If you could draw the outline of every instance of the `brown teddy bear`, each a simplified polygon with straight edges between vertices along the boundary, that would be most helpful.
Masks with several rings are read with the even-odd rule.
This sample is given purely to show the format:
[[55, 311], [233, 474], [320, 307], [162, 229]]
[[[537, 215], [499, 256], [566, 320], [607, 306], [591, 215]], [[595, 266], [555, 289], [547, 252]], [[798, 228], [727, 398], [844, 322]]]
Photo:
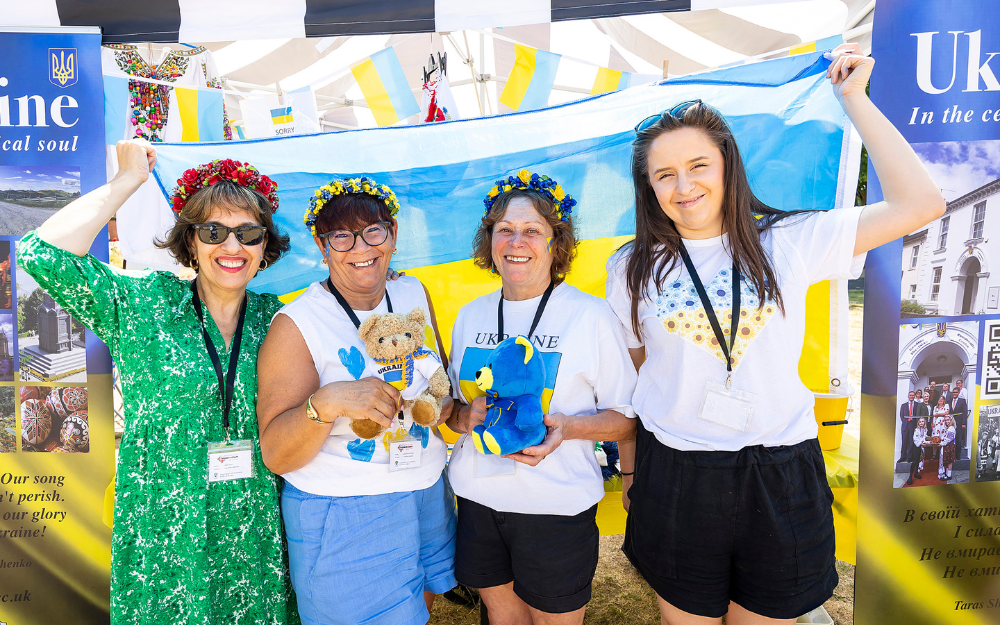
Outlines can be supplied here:
[[[370, 315], [359, 327], [359, 336], [364, 343], [369, 356], [376, 364], [376, 375], [399, 390], [414, 422], [422, 426], [435, 426], [441, 417], [442, 398], [450, 394], [450, 381], [437, 354], [424, 346], [426, 318], [424, 310], [418, 306], [408, 314], [391, 313]], [[351, 420], [350, 428], [361, 438], [372, 439], [385, 429], [375, 422], [367, 419]]]

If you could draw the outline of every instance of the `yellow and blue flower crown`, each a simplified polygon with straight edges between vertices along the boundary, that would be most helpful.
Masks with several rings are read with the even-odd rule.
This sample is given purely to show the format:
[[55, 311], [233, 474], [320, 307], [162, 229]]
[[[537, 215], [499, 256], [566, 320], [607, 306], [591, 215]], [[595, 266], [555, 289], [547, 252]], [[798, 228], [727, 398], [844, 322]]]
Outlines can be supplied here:
[[347, 178], [339, 180], [334, 180], [316, 190], [310, 200], [310, 204], [303, 218], [303, 223], [309, 227], [312, 234], [317, 235], [315, 225], [320, 211], [334, 196], [353, 193], [360, 194], [367, 194], [382, 200], [389, 209], [390, 216], [394, 218], [398, 212], [400, 204], [395, 194], [387, 185], [378, 183], [373, 179], [363, 176], [359, 178]]
[[565, 222], [569, 221], [573, 208], [577, 203], [557, 182], [547, 176], [533, 173], [526, 169], [521, 169], [516, 176], [510, 176], [505, 180], [497, 180], [484, 200], [485, 212], [487, 216], [501, 194], [516, 189], [533, 190], [547, 197], [553, 202], [560, 220]]

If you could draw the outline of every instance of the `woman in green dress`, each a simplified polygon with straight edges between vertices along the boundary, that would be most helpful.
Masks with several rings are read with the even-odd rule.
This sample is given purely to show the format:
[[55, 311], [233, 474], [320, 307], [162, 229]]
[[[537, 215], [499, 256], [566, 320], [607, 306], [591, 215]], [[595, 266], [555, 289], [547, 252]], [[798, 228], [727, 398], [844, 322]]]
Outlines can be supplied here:
[[184, 172], [172, 201], [178, 220], [161, 245], [198, 274], [193, 284], [164, 271], [136, 276], [122, 274], [88, 254], [95, 237], [128, 197], [147, 179], [156, 159], [154, 148], [141, 142], [120, 142], [117, 147], [119, 172], [108, 184], [71, 203], [19, 242], [17, 261], [53, 298], [108, 345], [122, 380], [125, 428], [120, 447], [112, 544], [111, 615], [112, 624], [216, 625], [257, 624], [282, 625], [299, 622], [289, 581], [279, 508], [277, 480], [261, 462], [255, 407], [257, 392], [256, 358], [270, 321], [281, 305], [276, 297], [246, 291], [247, 282], [288, 250], [288, 237], [279, 233], [271, 219], [278, 200], [273, 182], [248, 165], [224, 159]]

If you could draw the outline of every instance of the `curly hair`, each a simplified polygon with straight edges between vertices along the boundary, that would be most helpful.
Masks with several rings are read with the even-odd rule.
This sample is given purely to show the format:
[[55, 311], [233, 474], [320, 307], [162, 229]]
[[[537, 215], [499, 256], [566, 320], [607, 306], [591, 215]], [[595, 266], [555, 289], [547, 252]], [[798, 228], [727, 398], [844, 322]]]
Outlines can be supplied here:
[[219, 206], [234, 210], [243, 210], [252, 215], [255, 221], [266, 228], [267, 233], [263, 248], [263, 261], [270, 267], [286, 252], [290, 249], [290, 240], [288, 235], [282, 233], [274, 224], [271, 205], [265, 197], [253, 189], [228, 181], [223, 181], [199, 190], [191, 196], [177, 217], [177, 221], [162, 240], [155, 241], [156, 247], [167, 250], [181, 265], [189, 268], [194, 267], [197, 256], [192, 225], [204, 223], [210, 219], [215, 207]]
[[576, 252], [576, 237], [571, 218], [563, 222], [552, 200], [534, 190], [514, 189], [504, 193], [496, 200], [488, 214], [483, 217], [474, 237], [472, 256], [477, 267], [496, 273], [496, 267], [492, 254], [492, 238], [494, 225], [503, 218], [510, 203], [517, 198], [525, 198], [532, 202], [535, 209], [553, 229], [553, 237], [549, 247], [553, 257], [550, 274], [553, 284], [561, 283], [569, 271]]

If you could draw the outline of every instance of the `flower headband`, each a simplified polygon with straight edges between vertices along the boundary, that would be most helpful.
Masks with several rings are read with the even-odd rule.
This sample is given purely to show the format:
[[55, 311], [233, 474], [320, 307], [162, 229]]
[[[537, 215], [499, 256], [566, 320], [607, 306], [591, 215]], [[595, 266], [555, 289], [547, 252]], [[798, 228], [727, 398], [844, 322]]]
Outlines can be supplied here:
[[395, 194], [387, 185], [378, 183], [370, 178], [363, 176], [359, 178], [347, 178], [339, 180], [334, 180], [316, 190], [303, 219], [303, 223], [308, 226], [313, 235], [317, 235], [315, 225], [320, 212], [324, 207], [334, 196], [353, 193], [358, 194], [367, 194], [382, 200], [389, 209], [390, 216], [394, 218], [398, 212], [400, 204]]
[[225, 181], [230, 181], [257, 191], [270, 203], [273, 214], [278, 207], [277, 184], [271, 179], [249, 164], [229, 159], [217, 159], [211, 162], [186, 170], [178, 180], [172, 196], [171, 205], [174, 212], [179, 214], [192, 195], [200, 189]]
[[546, 176], [533, 173], [526, 169], [521, 169], [516, 176], [510, 176], [505, 180], [497, 180], [485, 199], [484, 198], [485, 213], [488, 214], [501, 194], [515, 189], [534, 190], [549, 198], [554, 204], [560, 220], [568, 222], [573, 208], [577, 203], [556, 181]]

